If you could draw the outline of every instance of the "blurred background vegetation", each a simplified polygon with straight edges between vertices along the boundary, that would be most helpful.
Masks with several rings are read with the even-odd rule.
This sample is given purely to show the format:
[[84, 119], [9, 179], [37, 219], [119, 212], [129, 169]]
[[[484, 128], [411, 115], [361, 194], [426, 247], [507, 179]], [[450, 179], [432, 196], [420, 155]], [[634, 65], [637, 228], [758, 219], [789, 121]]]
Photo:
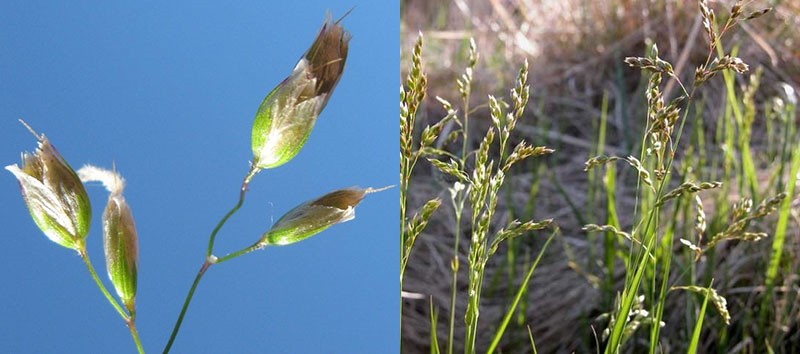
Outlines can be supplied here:
[[[401, 71], [405, 76], [413, 43], [421, 32], [425, 40], [423, 59], [429, 89], [418, 119], [420, 125], [435, 123], [447, 114], [435, 99], [436, 95], [457, 103], [456, 80], [466, 68], [470, 37], [475, 39], [480, 56], [474, 75], [471, 116], [476, 146], [488, 126], [487, 94], [505, 98], [524, 59], [530, 62], [531, 101], [516, 130], [526, 141], [556, 149], [555, 153], [514, 170], [499, 207], [501, 219], [554, 218], [564, 232], [547, 251], [532, 280], [525, 302], [502, 341], [501, 352], [529, 352], [528, 325], [540, 352], [594, 352], [605, 324], [597, 317], [612, 310], [614, 298], [624, 279], [624, 267], [609, 275], [602, 259], [602, 238], [580, 230], [585, 223], [602, 223], [608, 216], [602, 176], [583, 172], [584, 162], [597, 153], [601, 116], [606, 115], [604, 152], [611, 155], [638, 155], [647, 107], [644, 92], [647, 80], [638, 69], [629, 68], [622, 60], [629, 56], [644, 56], [648, 47], [657, 42], [661, 57], [672, 63], [682, 82], [692, 82], [695, 68], [705, 61], [709, 48], [696, 1], [664, 0], [402, 0], [401, 5]], [[800, 0], [750, 2], [748, 9], [774, 8], [760, 19], [743, 23], [724, 38], [725, 52], [736, 52], [752, 69], [746, 74], [736, 76], [733, 89], [720, 78], [710, 81], [699, 96], [686, 131], [694, 137], [683, 139], [677, 151], [689, 151], [675, 160], [701, 178], [725, 181], [727, 188], [708, 196], [709, 235], [727, 224], [723, 206], [747, 197], [759, 202], [798, 178], [787, 175], [788, 155], [797, 143], [797, 93], [800, 83]], [[778, 282], [771, 298], [770, 317], [764, 329], [757, 320], [772, 243], [771, 237], [757, 242], [725, 242], [694, 266], [688, 256], [676, 269], [690, 268], [696, 279], [714, 279], [715, 288], [727, 299], [733, 322], [728, 327], [717, 317], [705, 317], [703, 352], [754, 352], [766, 342], [778, 352], [800, 352], [800, 202], [794, 194]], [[430, 300], [439, 313], [438, 334], [445, 339], [450, 297], [453, 210], [443, 204], [413, 250], [405, 275], [404, 291], [422, 296], [404, 298], [402, 330], [403, 353], [430, 352]], [[527, 267], [544, 240], [530, 237], [508, 247], [488, 264], [479, 327], [484, 329], [478, 348], [485, 347]], [[661, 346], [665, 352], [683, 351], [694, 322], [693, 313], [702, 299], [678, 294], [669, 296]], [[739, 165], [741, 151], [725, 139], [731, 125], [731, 94], [739, 106], [755, 110], [751, 131], [735, 131], [746, 135], [756, 165], [758, 182], [755, 190], [739, 191], [744, 175]], [[412, 209], [434, 196], [449, 200], [444, 188], [452, 183], [424, 162], [414, 173], [408, 203]], [[620, 166], [617, 173], [616, 204], [622, 226], [630, 228], [635, 200], [636, 174]], [[761, 70], [760, 84], [749, 102], [742, 91], [756, 70]], [[734, 1], [711, 1], [721, 23]], [[677, 94], [677, 83], [665, 79], [664, 95], [668, 100]], [[776, 217], [754, 226], [760, 231], [774, 234]], [[463, 295], [456, 307], [456, 325], [463, 325]], [[627, 348], [637, 353], [636, 343], [647, 340], [644, 335], [633, 338]], [[608, 278], [617, 286], [609, 290], [602, 284]], [[671, 285], [682, 285], [683, 272]], [[456, 337], [463, 335], [463, 328], [456, 328]]]

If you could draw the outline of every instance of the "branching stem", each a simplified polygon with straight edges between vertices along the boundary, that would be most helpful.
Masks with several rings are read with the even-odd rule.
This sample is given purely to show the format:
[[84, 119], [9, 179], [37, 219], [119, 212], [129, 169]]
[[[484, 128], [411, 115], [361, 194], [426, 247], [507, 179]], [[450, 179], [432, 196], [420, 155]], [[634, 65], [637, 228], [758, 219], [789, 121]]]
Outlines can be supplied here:
[[[217, 258], [213, 254], [213, 247], [215, 242], [216, 236], [222, 227], [232, 215], [236, 213], [243, 204], [249, 183], [256, 174], [261, 170], [254, 161], [244, 178], [241, 185], [238, 201], [234, 207], [228, 211], [218, 223], [212, 231], [209, 238], [209, 242], [206, 253], [206, 259], [198, 272], [188, 293], [169, 339], [163, 351], [164, 354], [168, 353], [178, 333], [184, 317], [198, 285], [206, 271], [210, 266], [218, 262]], [[245, 253], [245, 250], [223, 257], [225, 261]]]

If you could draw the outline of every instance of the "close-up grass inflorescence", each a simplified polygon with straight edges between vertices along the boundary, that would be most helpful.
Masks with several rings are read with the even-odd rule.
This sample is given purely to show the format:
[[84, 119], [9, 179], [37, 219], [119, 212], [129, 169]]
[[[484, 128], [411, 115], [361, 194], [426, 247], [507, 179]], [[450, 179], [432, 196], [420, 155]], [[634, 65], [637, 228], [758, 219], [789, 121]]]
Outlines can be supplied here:
[[[248, 187], [255, 175], [264, 170], [276, 168], [292, 160], [304, 146], [318, 118], [328, 102], [344, 72], [351, 35], [340, 23], [345, 16], [334, 22], [329, 14], [315, 39], [287, 78], [270, 91], [257, 110], [252, 130], [252, 162], [240, 186], [238, 202], [222, 218], [210, 234], [204, 261], [191, 285], [163, 353], [169, 352], [174, 344], [186, 312], [202, 277], [211, 266], [269, 246], [289, 245], [306, 239], [332, 226], [355, 218], [355, 208], [366, 195], [389, 188], [364, 188], [352, 187], [334, 191], [299, 205], [288, 212], [260, 236], [254, 237], [254, 244], [222, 256], [215, 255], [214, 247], [217, 234], [230, 217], [243, 205]], [[5, 168], [17, 178], [25, 202], [35, 223], [48, 239], [79, 254], [101, 292], [122, 318], [129, 330], [139, 353], [144, 353], [144, 348], [135, 325], [136, 315], [136, 298], [139, 254], [138, 239], [150, 235], [137, 235], [131, 208], [122, 194], [126, 182], [115, 167], [110, 170], [86, 164], [76, 172], [56, 150], [49, 140], [22, 122], [38, 141], [36, 153], [24, 153], [22, 166], [10, 165]], [[95, 271], [86, 249], [92, 212], [84, 184], [98, 181], [110, 192], [107, 204], [102, 214], [103, 236], [107, 273], [117, 295], [113, 297]]]

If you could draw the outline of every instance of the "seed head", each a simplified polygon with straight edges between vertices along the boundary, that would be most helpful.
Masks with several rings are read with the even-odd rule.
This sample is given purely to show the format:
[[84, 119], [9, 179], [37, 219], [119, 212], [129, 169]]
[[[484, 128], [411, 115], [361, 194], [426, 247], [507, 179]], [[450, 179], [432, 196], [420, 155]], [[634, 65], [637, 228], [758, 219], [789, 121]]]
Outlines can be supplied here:
[[391, 187], [377, 189], [367, 188], [350, 188], [334, 191], [314, 200], [306, 202], [289, 211], [277, 221], [269, 231], [264, 234], [259, 242], [261, 246], [274, 245], [285, 245], [301, 241], [322, 231], [333, 225], [351, 220], [355, 217], [355, 206], [368, 194], [384, 190]]
[[327, 103], [343, 72], [348, 50], [350, 35], [338, 22], [333, 22], [329, 16], [325, 21], [318, 35], [308, 50], [301, 58], [290, 75], [268, 94], [257, 111], [252, 131], [252, 150], [254, 154], [254, 166], [259, 169], [278, 167], [292, 159], [304, 145], [319, 115]]
[[84, 240], [88, 233], [91, 216], [91, 208], [89, 200], [83, 185], [75, 172], [56, 150], [47, 138], [43, 135], [37, 135], [32, 129], [22, 122], [38, 138], [38, 147], [33, 154], [23, 152], [21, 169], [17, 164], [4, 167], [17, 178], [24, 200], [35, 223], [50, 240], [64, 247], [80, 251], [84, 246]]

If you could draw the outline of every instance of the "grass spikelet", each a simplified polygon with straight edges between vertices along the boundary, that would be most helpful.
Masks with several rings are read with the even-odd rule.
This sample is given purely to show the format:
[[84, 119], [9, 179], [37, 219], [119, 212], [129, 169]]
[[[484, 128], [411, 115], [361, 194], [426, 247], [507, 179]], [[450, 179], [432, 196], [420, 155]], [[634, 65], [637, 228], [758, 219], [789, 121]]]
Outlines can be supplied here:
[[685, 194], [689, 194], [696, 193], [703, 190], [713, 189], [718, 188], [722, 186], [722, 182], [712, 181], [714, 182], [703, 182], [698, 185], [694, 183], [690, 182], [685, 182], [678, 187], [666, 193], [656, 204], [656, 206], [661, 206], [667, 201], [677, 198]]
[[688, 286], [675, 286], [669, 289], [672, 290], [684, 290], [702, 295], [707, 296], [726, 325], [730, 325], [731, 317], [727, 307], [727, 300], [717, 292], [714, 288], [708, 287], [701, 287], [693, 285]]
[[752, 221], [763, 218], [773, 212], [786, 196], [785, 192], [765, 200], [757, 206], [755, 210], [751, 210], [751, 202], [747, 199], [735, 207], [732, 213], [732, 222], [725, 230], [714, 235], [703, 249], [708, 249], [714, 246], [721, 241], [727, 240], [757, 241], [768, 236], [762, 232], [754, 232], [746, 231], [745, 227]]
[[648, 186], [654, 191], [655, 191], [652, 180], [650, 176], [650, 173], [635, 156], [629, 156], [625, 159], [631, 167], [637, 170], [640, 180]]

